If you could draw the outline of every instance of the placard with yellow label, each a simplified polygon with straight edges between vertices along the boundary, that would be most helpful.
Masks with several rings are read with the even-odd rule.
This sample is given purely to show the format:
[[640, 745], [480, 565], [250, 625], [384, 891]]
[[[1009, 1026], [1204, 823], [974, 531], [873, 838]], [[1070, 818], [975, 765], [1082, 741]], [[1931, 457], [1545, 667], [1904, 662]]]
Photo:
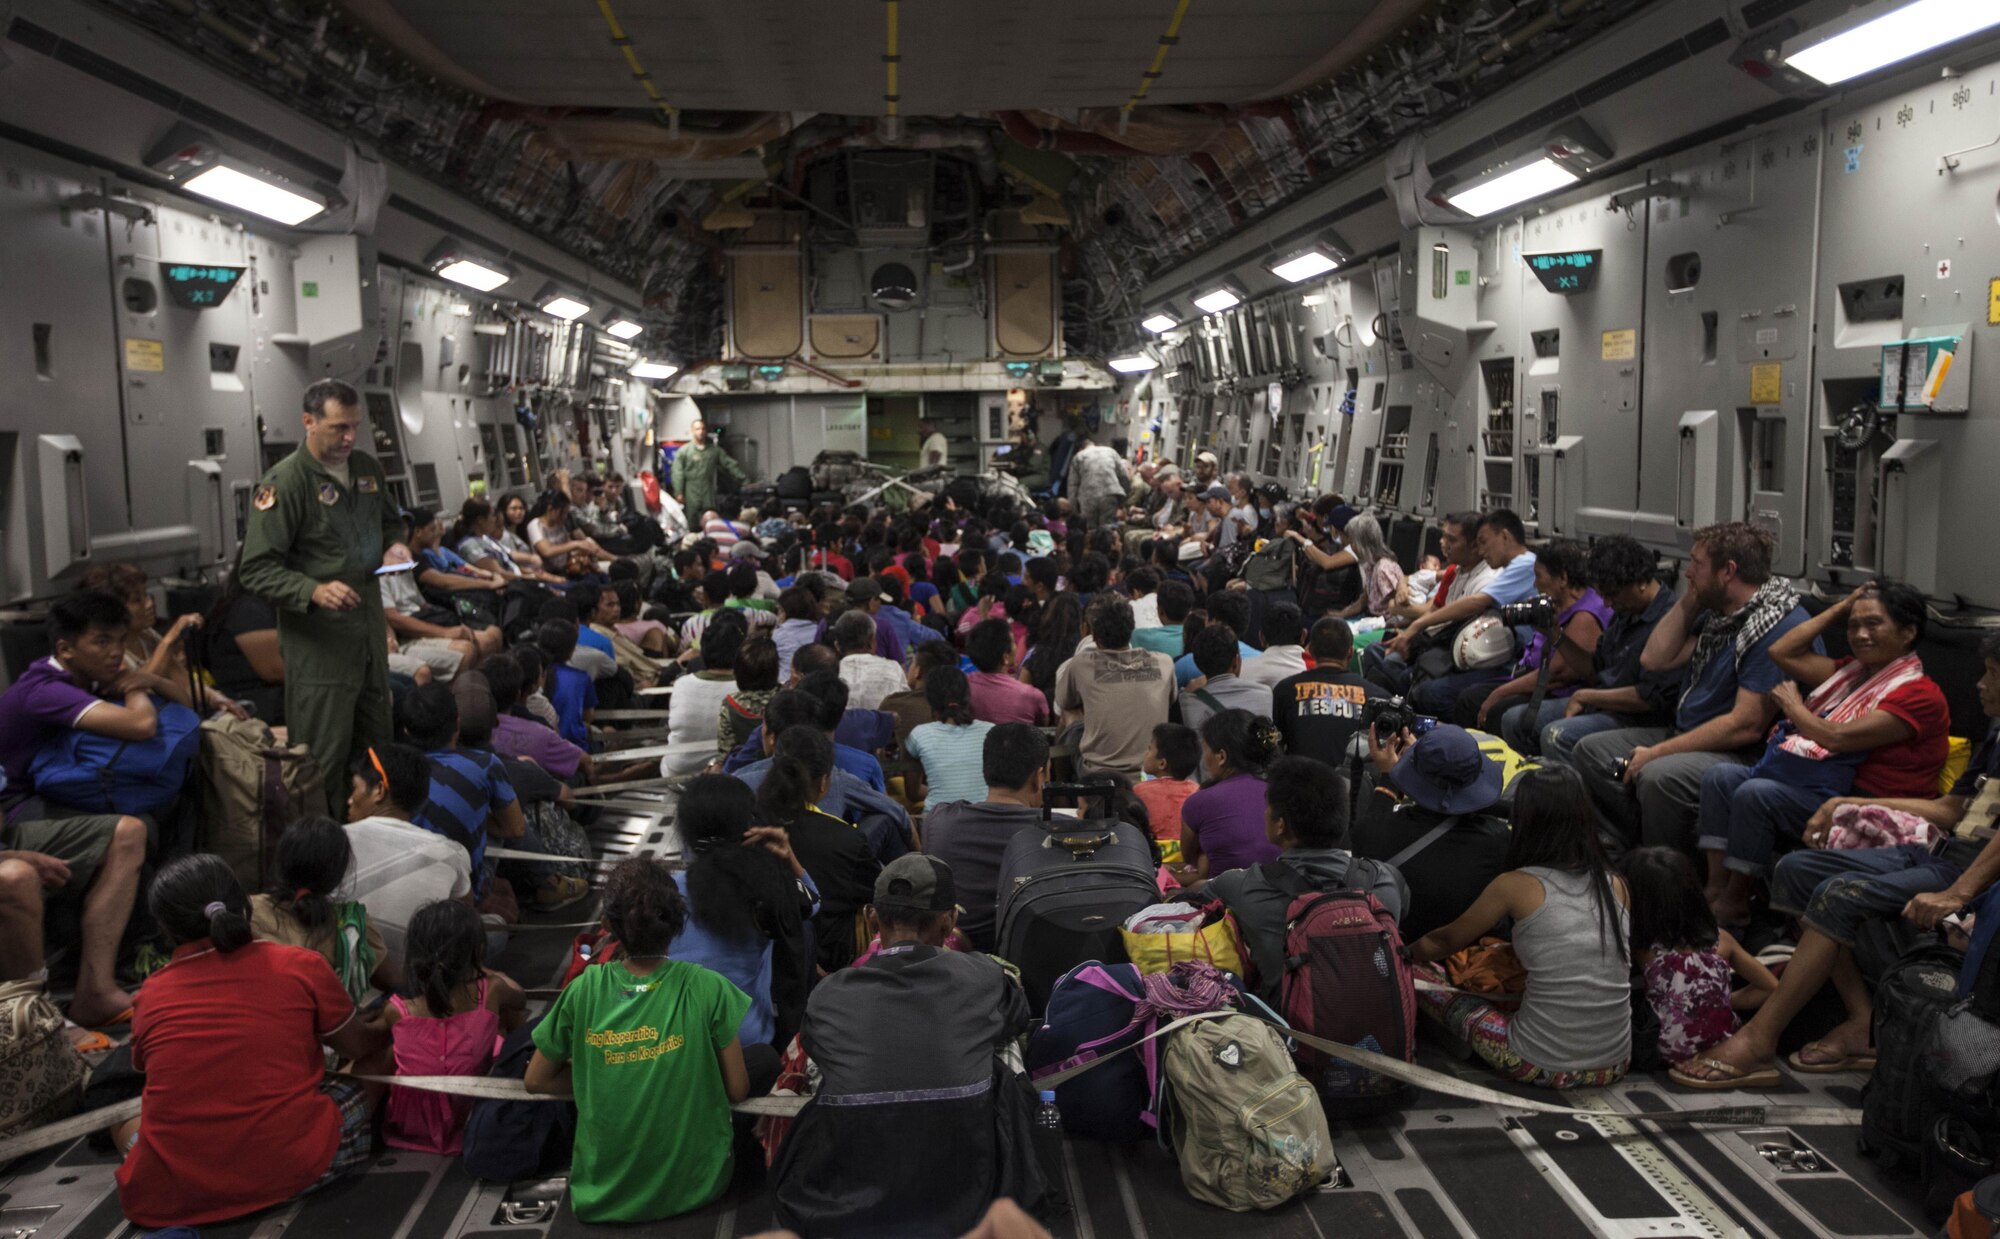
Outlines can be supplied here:
[[1782, 363], [1759, 363], [1751, 366], [1749, 402], [1758, 405], [1773, 405], [1782, 402]]
[[1636, 356], [1636, 328], [1602, 332], [1601, 359], [1607, 361], [1633, 360]]
[[162, 341], [149, 339], [129, 337], [124, 340], [125, 368], [131, 372], [141, 372], [160, 373], [164, 371], [164, 349]]

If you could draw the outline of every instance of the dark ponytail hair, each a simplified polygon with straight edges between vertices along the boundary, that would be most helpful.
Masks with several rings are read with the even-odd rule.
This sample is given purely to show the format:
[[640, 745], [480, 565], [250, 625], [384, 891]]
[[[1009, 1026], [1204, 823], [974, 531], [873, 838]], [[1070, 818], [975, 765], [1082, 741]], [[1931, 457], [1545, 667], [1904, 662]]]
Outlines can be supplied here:
[[743, 847], [743, 838], [755, 812], [755, 797], [748, 785], [730, 775], [706, 774], [695, 777], [683, 790], [676, 808], [675, 826], [692, 856], [686, 879], [688, 897], [694, 918], [714, 936], [739, 945], [753, 946], [771, 936], [772, 913], [792, 897], [783, 862], [762, 847]]
[[1600, 905], [1600, 939], [1613, 942], [1621, 959], [1631, 958], [1624, 935], [1620, 930], [1611, 868], [1599, 837], [1600, 818], [1585, 783], [1574, 768], [1555, 766], [1529, 770], [1517, 781], [1512, 812], [1512, 828], [1505, 864], [1508, 871], [1533, 866], [1571, 873], [1587, 873]]
[[974, 721], [971, 702], [969, 682], [963, 672], [954, 664], [928, 670], [924, 676], [924, 695], [936, 721], [955, 726], [969, 725]]
[[447, 534], [447, 545], [456, 548], [472, 531], [475, 525], [493, 514], [494, 508], [487, 500], [471, 496], [464, 503], [458, 516]]
[[1215, 713], [1205, 720], [1200, 730], [1202, 741], [1222, 756], [1230, 772], [1261, 776], [1282, 751], [1282, 737], [1271, 719], [1235, 707]]
[[230, 953], [252, 941], [247, 899], [241, 886], [227, 864], [215, 854], [199, 853], [170, 862], [155, 878], [148, 897], [148, 909], [175, 946], [208, 939], [219, 952]]
[[332, 926], [336, 916], [333, 896], [353, 862], [352, 848], [343, 828], [326, 816], [314, 816], [301, 819], [285, 831], [277, 843], [268, 894], [276, 904], [287, 909], [307, 930], [316, 931]]
[[789, 827], [810, 809], [813, 795], [821, 780], [827, 778], [834, 766], [832, 742], [824, 732], [812, 727], [794, 726], [784, 731], [776, 741], [771, 768], [756, 793], [756, 807], [765, 824]]
[[452, 993], [459, 986], [478, 979], [485, 963], [486, 937], [483, 920], [473, 907], [459, 900], [440, 899], [421, 906], [411, 918], [405, 935], [409, 994], [422, 998], [434, 1018], [444, 1019], [452, 1014]]
[[1182, 625], [1182, 645], [1184, 651], [1191, 651], [1198, 636], [1208, 626], [1209, 620], [1207, 609], [1201, 606], [1194, 606], [1187, 612]]

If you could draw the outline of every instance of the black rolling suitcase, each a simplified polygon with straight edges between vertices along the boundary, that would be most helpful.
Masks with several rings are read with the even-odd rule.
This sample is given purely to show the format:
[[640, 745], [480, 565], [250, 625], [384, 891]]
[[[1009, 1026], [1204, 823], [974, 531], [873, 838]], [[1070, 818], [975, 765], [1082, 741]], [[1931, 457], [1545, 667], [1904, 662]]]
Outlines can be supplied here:
[[[1043, 1011], [1054, 982], [1083, 961], [1125, 962], [1127, 958], [1120, 929], [1127, 917], [1159, 900], [1153, 848], [1143, 829], [1109, 817], [1110, 784], [1051, 785], [1044, 789], [1044, 828], [1020, 830], [1008, 844], [999, 867], [997, 954], [1017, 966], [1033, 1012]], [[1104, 816], [1060, 820], [1049, 815], [1049, 808], [1058, 800], [1082, 801], [1102, 801]]]

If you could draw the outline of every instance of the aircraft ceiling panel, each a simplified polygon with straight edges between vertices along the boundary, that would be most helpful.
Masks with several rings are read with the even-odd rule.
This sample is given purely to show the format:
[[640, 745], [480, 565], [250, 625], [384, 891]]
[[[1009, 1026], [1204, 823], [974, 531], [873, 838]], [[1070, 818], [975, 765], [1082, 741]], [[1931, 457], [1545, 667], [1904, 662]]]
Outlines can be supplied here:
[[[1104, 0], [1080, 7], [1067, 0], [1028, 0], [1006, 7], [975, 0], [934, 0], [900, 7], [902, 114], [937, 115], [1036, 107], [1117, 106], [1133, 95], [1151, 64], [1173, 8], [1153, 0]], [[771, 0], [621, 0], [613, 8], [639, 59], [666, 100], [680, 107], [753, 111], [786, 110], [868, 115], [883, 113], [885, 20], [881, 0], [838, 0], [808, 7]], [[490, 86], [498, 97], [547, 106], [644, 107], [646, 100], [594, 5], [555, 10], [534, 0], [472, 5], [463, 0], [348, 0], [357, 17], [382, 29], [384, 9], [455, 68]], [[1224, 102], [1259, 97], [1312, 63], [1373, 7], [1371, 0], [1206, 0], [1190, 9], [1148, 103]]]

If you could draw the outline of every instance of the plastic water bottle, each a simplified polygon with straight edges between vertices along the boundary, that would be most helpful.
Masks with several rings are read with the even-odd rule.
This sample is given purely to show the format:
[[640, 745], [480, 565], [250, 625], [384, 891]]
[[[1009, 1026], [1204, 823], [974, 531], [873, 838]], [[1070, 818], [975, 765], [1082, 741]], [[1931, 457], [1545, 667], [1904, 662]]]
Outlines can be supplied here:
[[1040, 1101], [1035, 1118], [1035, 1127], [1039, 1129], [1059, 1132], [1061, 1128], [1061, 1119], [1054, 1091], [1045, 1089], [1039, 1093]]
[[1063, 1149], [1063, 1138], [1060, 1115], [1053, 1091], [1045, 1090], [1040, 1092], [1032, 1133], [1032, 1142], [1036, 1157], [1046, 1181], [1051, 1184], [1063, 1184], [1067, 1182]]

